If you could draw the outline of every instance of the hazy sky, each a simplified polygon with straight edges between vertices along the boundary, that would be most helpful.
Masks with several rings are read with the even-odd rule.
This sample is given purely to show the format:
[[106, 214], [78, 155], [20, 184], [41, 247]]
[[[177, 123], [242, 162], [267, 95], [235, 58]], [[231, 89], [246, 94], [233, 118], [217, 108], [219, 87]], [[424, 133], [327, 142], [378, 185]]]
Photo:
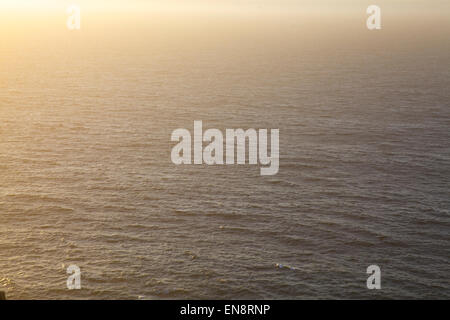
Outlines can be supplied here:
[[366, 6], [374, 4], [408, 10], [413, 8], [420, 9], [442, 10], [450, 7], [450, 1], [446, 0], [360, 0], [263, 0], [0, 0], [0, 5], [3, 9], [8, 7], [13, 8], [35, 8], [47, 9], [50, 7], [55, 7], [66, 6], [70, 4], [77, 4], [88, 7], [101, 6], [105, 8], [123, 7], [148, 8], [164, 7], [179, 8], [191, 7], [212, 8], [225, 7], [261, 9], [274, 7], [291, 9], [294, 8], [304, 9], [314, 7], [338, 9], [349, 9]]
[[[170, 16], [178, 19], [169, 23], [176, 24], [184, 18], [190, 19], [190, 24], [198, 20], [190, 16], [199, 13], [203, 16], [210, 17], [210, 25], [215, 22], [211, 14], [224, 15], [231, 17], [241, 17], [258, 16], [266, 22], [267, 18], [296, 22], [309, 20], [324, 23], [343, 23], [341, 19], [344, 15], [359, 20], [359, 25], [365, 25], [366, 10], [369, 5], [375, 4], [381, 7], [384, 21], [389, 25], [395, 22], [399, 25], [404, 25], [398, 17], [416, 21], [418, 25], [439, 24], [445, 23], [444, 30], [448, 30], [450, 11], [450, 0], [445, 0], [0, 0], [0, 32], [11, 39], [13, 30], [36, 28], [36, 24], [33, 20], [39, 19], [50, 26], [50, 20], [57, 20], [57, 25], [63, 24], [67, 16], [66, 10], [70, 5], [75, 4], [79, 5], [82, 13], [84, 26], [88, 26], [103, 19], [109, 19], [112, 24], [121, 26], [117, 21], [121, 19], [133, 21], [140, 19], [147, 23]], [[389, 17], [396, 17], [390, 23]], [[286, 14], [291, 18], [285, 19]], [[166, 11], [171, 14], [165, 16]]]

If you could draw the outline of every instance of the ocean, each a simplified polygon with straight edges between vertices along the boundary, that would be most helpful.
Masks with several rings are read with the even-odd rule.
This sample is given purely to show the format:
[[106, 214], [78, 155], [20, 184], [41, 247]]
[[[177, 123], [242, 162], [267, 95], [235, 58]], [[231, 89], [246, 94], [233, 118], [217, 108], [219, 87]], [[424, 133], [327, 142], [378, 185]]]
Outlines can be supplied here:
[[[450, 298], [449, 264], [450, 248], [450, 24], [448, 19], [398, 18], [387, 16], [381, 31], [367, 31], [364, 12], [361, 17], [338, 16], [334, 20], [305, 16], [188, 15], [184, 17], [108, 18], [97, 22], [94, 15], [85, 17], [80, 31], [68, 31], [64, 18], [32, 20], [31, 25], [1, 30], [0, 49], [0, 287], [10, 299], [385, 299]], [[193, 129], [194, 120], [202, 120], [204, 128], [275, 128], [280, 130], [280, 167], [277, 176], [261, 176], [257, 165], [174, 165], [169, 157], [174, 144], [169, 135], [177, 128]], [[80, 267], [82, 290], [67, 290], [67, 267], [74, 264]], [[366, 268], [377, 264], [381, 270], [381, 290], [368, 290]]]

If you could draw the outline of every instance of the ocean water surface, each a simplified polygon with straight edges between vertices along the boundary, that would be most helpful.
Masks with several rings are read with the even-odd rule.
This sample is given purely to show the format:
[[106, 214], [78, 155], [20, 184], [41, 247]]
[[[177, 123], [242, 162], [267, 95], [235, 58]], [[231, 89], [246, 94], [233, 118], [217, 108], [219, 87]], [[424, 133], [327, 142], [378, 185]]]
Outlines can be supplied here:
[[[347, 19], [336, 25], [315, 19], [208, 18], [181, 21], [177, 25], [140, 19], [91, 27], [87, 21], [78, 33], [52, 27], [10, 33], [8, 45], [0, 46], [0, 288], [12, 299], [174, 299], [433, 298], [450, 299], [449, 267], [450, 187], [450, 27], [437, 24], [411, 30], [400, 24], [373, 34], [364, 27], [364, 19]], [[193, 120], [202, 120], [204, 128], [280, 128], [280, 170], [276, 176], [260, 176], [258, 166], [175, 166], [170, 159], [172, 131], [178, 128], [193, 130]], [[375, 263], [382, 270], [382, 291], [366, 289], [366, 268]], [[68, 291], [66, 268], [75, 263], [82, 271], [82, 290]]]

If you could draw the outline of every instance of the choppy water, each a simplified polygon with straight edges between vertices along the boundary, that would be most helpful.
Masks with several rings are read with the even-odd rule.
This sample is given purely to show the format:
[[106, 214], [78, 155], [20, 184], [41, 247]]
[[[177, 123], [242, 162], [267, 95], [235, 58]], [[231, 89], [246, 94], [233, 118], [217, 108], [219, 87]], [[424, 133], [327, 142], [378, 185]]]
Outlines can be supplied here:
[[[121, 30], [119, 34], [91, 35], [87, 32], [42, 39], [40, 33], [0, 49], [0, 287], [12, 299], [100, 298], [104, 299], [213, 298], [450, 298], [449, 267], [450, 106], [449, 29], [432, 29], [430, 37], [414, 34], [404, 38], [404, 33], [344, 33], [356, 26], [351, 24], [344, 30], [332, 26], [311, 38], [301, 26], [288, 25], [286, 34], [271, 25], [262, 33], [249, 28], [234, 34], [226, 27], [200, 32], [188, 29], [180, 37], [152, 38], [156, 31]], [[261, 177], [256, 166], [174, 166], [170, 160], [170, 133], [178, 127], [192, 129], [194, 120], [202, 120], [205, 128], [280, 128], [280, 170], [277, 176]], [[382, 291], [366, 290], [366, 268], [375, 263], [382, 269]], [[73, 263], [82, 269], [82, 291], [66, 290], [66, 268]], [[276, 263], [293, 267], [279, 269]]]

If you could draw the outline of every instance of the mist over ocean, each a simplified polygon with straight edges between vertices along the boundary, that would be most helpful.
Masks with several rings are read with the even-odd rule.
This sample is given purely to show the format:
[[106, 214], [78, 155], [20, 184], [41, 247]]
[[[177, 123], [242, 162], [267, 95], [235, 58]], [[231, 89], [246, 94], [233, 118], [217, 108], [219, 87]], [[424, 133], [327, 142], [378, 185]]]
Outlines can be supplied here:
[[[66, 30], [65, 17], [31, 19], [30, 25], [13, 28], [3, 19], [0, 44], [0, 288], [12, 299], [198, 299], [450, 298], [449, 266], [450, 246], [450, 23], [447, 15], [437, 18], [387, 14], [381, 31], [367, 31], [363, 14], [331, 15], [286, 14], [202, 14], [112, 17], [85, 16], [79, 33]], [[194, 120], [202, 120], [204, 128], [276, 128], [280, 130], [280, 169], [276, 176], [260, 176], [259, 166], [245, 165], [218, 166], [196, 165], [175, 166], [170, 160], [172, 131], [178, 128], [193, 130]], [[66, 290], [66, 268], [73, 263], [82, 269], [82, 290]], [[382, 290], [366, 289], [366, 268], [374, 263], [382, 269]]]

